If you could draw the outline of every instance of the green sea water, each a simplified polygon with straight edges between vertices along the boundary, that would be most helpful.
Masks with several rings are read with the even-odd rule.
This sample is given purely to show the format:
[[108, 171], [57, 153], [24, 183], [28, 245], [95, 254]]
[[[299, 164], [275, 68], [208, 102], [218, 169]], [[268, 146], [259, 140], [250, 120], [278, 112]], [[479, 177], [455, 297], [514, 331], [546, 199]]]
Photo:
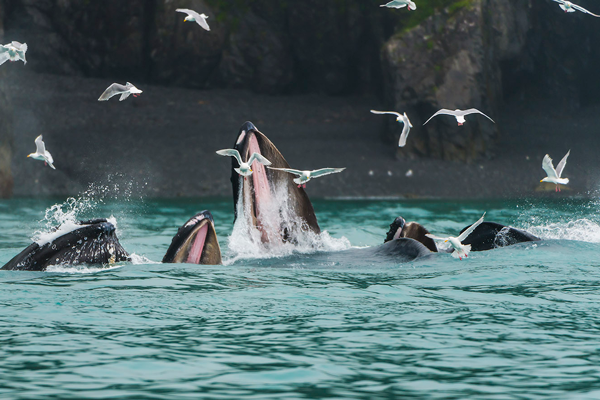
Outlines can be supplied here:
[[[0, 271], [0, 399], [246, 399], [595, 399], [600, 398], [600, 201], [575, 199], [472, 202], [425, 201], [325, 200], [313, 202], [321, 228], [326, 231], [313, 243], [270, 253], [258, 253], [232, 236], [233, 208], [230, 199], [144, 200], [102, 198], [75, 201], [18, 199], [0, 201], [0, 261], [3, 265], [63, 215], [76, 214], [79, 219], [114, 216], [120, 241], [135, 260], [106, 270], [96, 267], [55, 267], [48, 272]], [[486, 219], [528, 230], [546, 240], [478, 253], [462, 261], [441, 254], [405, 264], [344, 255], [349, 250], [381, 244], [390, 223], [399, 215], [425, 225], [432, 233], [455, 235], [487, 211]], [[204, 208], [212, 211], [225, 262], [222, 267], [159, 263], [179, 226]]]

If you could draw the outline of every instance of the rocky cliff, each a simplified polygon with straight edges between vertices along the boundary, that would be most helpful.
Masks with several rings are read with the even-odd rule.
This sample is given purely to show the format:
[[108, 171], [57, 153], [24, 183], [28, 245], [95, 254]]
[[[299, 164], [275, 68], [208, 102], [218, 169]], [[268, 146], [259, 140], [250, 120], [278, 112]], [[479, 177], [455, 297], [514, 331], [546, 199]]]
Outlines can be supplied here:
[[[293, 94], [313, 92], [335, 95], [370, 93], [379, 95], [385, 107], [408, 112], [415, 127], [406, 147], [398, 150], [400, 157], [420, 156], [450, 160], [468, 161], [492, 154], [502, 123], [495, 125], [483, 117], [473, 117], [459, 130], [452, 118], [436, 118], [423, 128], [418, 127], [439, 108], [478, 108], [493, 118], [509, 97], [553, 98], [565, 109], [597, 102], [600, 77], [596, 70], [600, 60], [594, 47], [600, 37], [596, 18], [580, 13], [564, 14], [555, 2], [540, 0], [420, 0], [416, 11], [381, 8], [379, 0], [304, 0], [299, 2], [259, 0], [12, 0], [3, 7], [8, 40], [18, 39], [30, 43], [28, 67], [35, 71], [125, 80], [195, 88], [242, 88], [268, 94]], [[178, 7], [195, 9], [208, 14], [211, 31], [206, 32], [194, 23], [183, 22], [185, 15], [174, 11]], [[381, 119], [383, 137], [390, 143], [397, 140], [401, 127], [391, 119]], [[596, 3], [581, 0], [582, 5], [593, 9]]]
[[[11, 168], [13, 141], [13, 119], [12, 106], [5, 86], [7, 74], [6, 67], [0, 70], [0, 198], [6, 198], [12, 196], [13, 184], [13, 180]], [[4, 19], [4, 2], [0, 0], [0, 43], [4, 43], [4, 27], [3, 23]]]

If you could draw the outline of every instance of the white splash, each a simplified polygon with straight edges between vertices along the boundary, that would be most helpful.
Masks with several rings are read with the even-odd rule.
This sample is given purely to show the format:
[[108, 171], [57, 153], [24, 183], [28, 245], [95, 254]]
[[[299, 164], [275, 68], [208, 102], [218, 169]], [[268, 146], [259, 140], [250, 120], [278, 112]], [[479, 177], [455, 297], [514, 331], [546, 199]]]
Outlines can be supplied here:
[[107, 271], [116, 269], [120, 268], [124, 266], [124, 264], [114, 264], [116, 265], [104, 266], [106, 267], [100, 266], [72, 265], [50, 265], [46, 268], [46, 272], [60, 273], [77, 274], [88, 274]]
[[130, 260], [133, 265], [150, 264], [160, 264], [162, 263], [154, 261], [142, 255], [138, 255], [134, 253], [133, 253], [131, 254], [130, 255]]
[[[270, 204], [260, 204], [260, 211], [262, 227], [261, 230], [251, 223], [252, 214], [250, 201], [242, 201], [242, 189], [238, 195], [237, 210], [237, 218], [233, 227], [232, 233], [228, 239], [228, 246], [234, 256], [230, 259], [224, 260], [224, 264], [228, 265], [239, 259], [254, 258], [266, 258], [281, 257], [296, 253], [306, 254], [321, 251], [339, 251], [351, 248], [351, 244], [347, 238], [332, 238], [326, 230], [317, 235], [307, 227], [305, 223], [294, 211], [289, 203], [290, 199], [287, 188], [287, 183], [281, 182], [274, 188], [271, 198]], [[288, 229], [288, 235], [294, 238], [293, 242], [284, 242], [280, 239], [283, 235], [282, 231], [284, 227]], [[269, 238], [268, 242], [263, 242], [262, 236]], [[241, 189], [244, 182], [240, 182]]]
[[583, 218], [568, 222], [556, 222], [544, 225], [536, 226], [531, 226], [526, 229], [529, 232], [544, 239], [562, 239], [589, 242], [592, 243], [600, 243], [600, 226], [598, 223], [586, 218]]

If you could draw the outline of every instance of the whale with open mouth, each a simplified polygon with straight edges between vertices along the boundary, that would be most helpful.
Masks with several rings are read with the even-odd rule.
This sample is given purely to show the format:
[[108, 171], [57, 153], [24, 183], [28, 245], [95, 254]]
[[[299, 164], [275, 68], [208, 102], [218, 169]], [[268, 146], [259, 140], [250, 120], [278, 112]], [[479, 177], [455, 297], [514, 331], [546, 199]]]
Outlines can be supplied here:
[[51, 265], [111, 264], [131, 260], [128, 254], [122, 247], [116, 235], [116, 227], [105, 219], [95, 219], [87, 221], [80, 221], [67, 228], [62, 227], [47, 235], [45, 240], [40, 240], [31, 244], [1, 268], [3, 270], [43, 271]]
[[163, 263], [188, 263], [193, 264], [216, 265], [222, 264], [221, 252], [214, 226], [214, 221], [211, 213], [205, 210], [192, 217], [181, 227], [173, 238], [171, 244], [162, 260]]
[[[264, 243], [288, 241], [293, 242], [299, 231], [311, 231], [315, 233], [321, 233], [313, 207], [304, 189], [297, 186], [286, 172], [270, 169], [255, 161], [252, 166], [253, 174], [246, 178], [239, 176], [234, 168], [238, 167], [236, 159], [232, 159], [232, 171], [231, 180], [233, 191], [235, 218], [240, 218], [239, 211], [243, 212], [248, 221], [250, 226], [255, 227], [260, 233], [260, 240]], [[290, 168], [289, 164], [273, 143], [250, 122], [246, 122], [240, 129], [235, 144], [233, 148], [239, 151], [242, 160], [248, 160], [252, 153], [258, 153], [267, 158], [275, 168]]]

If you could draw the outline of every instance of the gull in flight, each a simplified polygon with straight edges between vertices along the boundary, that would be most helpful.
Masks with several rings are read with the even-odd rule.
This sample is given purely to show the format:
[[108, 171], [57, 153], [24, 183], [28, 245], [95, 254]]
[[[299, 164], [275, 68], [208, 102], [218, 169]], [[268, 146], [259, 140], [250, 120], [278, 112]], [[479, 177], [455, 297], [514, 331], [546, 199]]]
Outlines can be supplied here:
[[176, 9], [177, 13], [178, 12], [186, 13], [187, 15], [184, 21], [197, 22], [201, 27], [207, 31], [210, 31], [210, 28], [206, 20], [208, 16], [204, 14], [199, 14], [198, 12], [188, 9]]
[[394, 8], [399, 9], [408, 6], [408, 9], [412, 11], [412, 10], [416, 10], [416, 5], [413, 1], [409, 0], [393, 0], [385, 4], [379, 6], [382, 7]]
[[376, 114], [389, 114], [397, 116], [396, 121], [403, 123], [403, 129], [400, 138], [399, 143], [399, 147], [404, 147], [406, 144], [407, 137], [409, 133], [411, 128], [413, 127], [406, 113], [402, 114], [396, 112], [390, 111], [381, 111], [371, 110], [371, 113]]
[[449, 237], [443, 238], [428, 234], [424, 235], [434, 240], [446, 242], [450, 242], [450, 243], [454, 250], [452, 256], [461, 260], [463, 257], [467, 258], [471, 248], [471, 245], [463, 245], [462, 242], [484, 221], [485, 211], [480, 219], [468, 228], [461, 234], [457, 237]]
[[111, 84], [102, 94], [97, 101], [107, 101], [112, 97], [116, 95], [121, 95], [118, 101], [123, 101], [131, 94], [135, 97], [137, 97], [143, 92], [140, 90], [131, 83], [127, 82], [126, 85], [123, 85], [116, 83]]
[[546, 154], [543, 160], [542, 165], [543, 170], [547, 173], [547, 177], [543, 178], [540, 182], [545, 182], [554, 183], [556, 187], [555, 191], [561, 192], [559, 185], [565, 185], [569, 183], [569, 178], [561, 178], [562, 173], [566, 164], [568, 156], [570, 155], [570, 149], [563, 158], [558, 164], [556, 170], [553, 166], [552, 160], [548, 154]]
[[480, 114], [484, 116], [490, 120], [495, 123], [490, 117], [475, 108], [472, 108], [467, 110], [463, 110], [457, 109], [453, 111], [448, 109], [442, 109], [438, 111], [427, 120], [423, 125], [427, 124], [431, 119], [438, 115], [451, 115], [455, 117], [458, 123], [458, 126], [462, 126], [466, 121], [464, 117], [470, 114]]
[[9, 60], [12, 62], [16, 61], [21, 60], [26, 64], [27, 63], [25, 55], [28, 47], [25, 43], [21, 44], [21, 42], [13, 41], [6, 45], [0, 45], [0, 66], [4, 63]]
[[53, 159], [50, 153], [45, 149], [45, 145], [42, 139], [42, 135], [39, 135], [35, 140], [36, 148], [36, 152], [28, 155], [27, 157], [30, 157], [36, 160], [44, 161], [45, 165], [49, 165], [52, 169], [56, 169], [53, 164]]
[[576, 10], [593, 16], [596, 17], [600, 17], [600, 15], [597, 15], [589, 11], [584, 8], [569, 1], [563, 0], [552, 0], [554, 1], [558, 3], [559, 3], [560, 8], [566, 12], [575, 12]]
[[242, 160], [238, 150], [234, 149], [225, 149], [215, 152], [222, 156], [227, 156], [234, 157], [237, 161], [239, 165], [239, 168], [233, 168], [239, 175], [246, 177], [252, 175], [253, 171], [252, 171], [251, 167], [254, 161], [255, 161], [264, 165], [267, 166], [271, 165], [271, 162], [259, 153], [253, 153], [245, 164]]
[[296, 175], [299, 177], [292, 180], [300, 187], [306, 188], [306, 183], [312, 179], [334, 173], [339, 173], [347, 168], [324, 168], [316, 170], [311, 171], [307, 170], [303, 171], [293, 169], [285, 168], [277, 168], [269, 167], [269, 169], [281, 171]]

